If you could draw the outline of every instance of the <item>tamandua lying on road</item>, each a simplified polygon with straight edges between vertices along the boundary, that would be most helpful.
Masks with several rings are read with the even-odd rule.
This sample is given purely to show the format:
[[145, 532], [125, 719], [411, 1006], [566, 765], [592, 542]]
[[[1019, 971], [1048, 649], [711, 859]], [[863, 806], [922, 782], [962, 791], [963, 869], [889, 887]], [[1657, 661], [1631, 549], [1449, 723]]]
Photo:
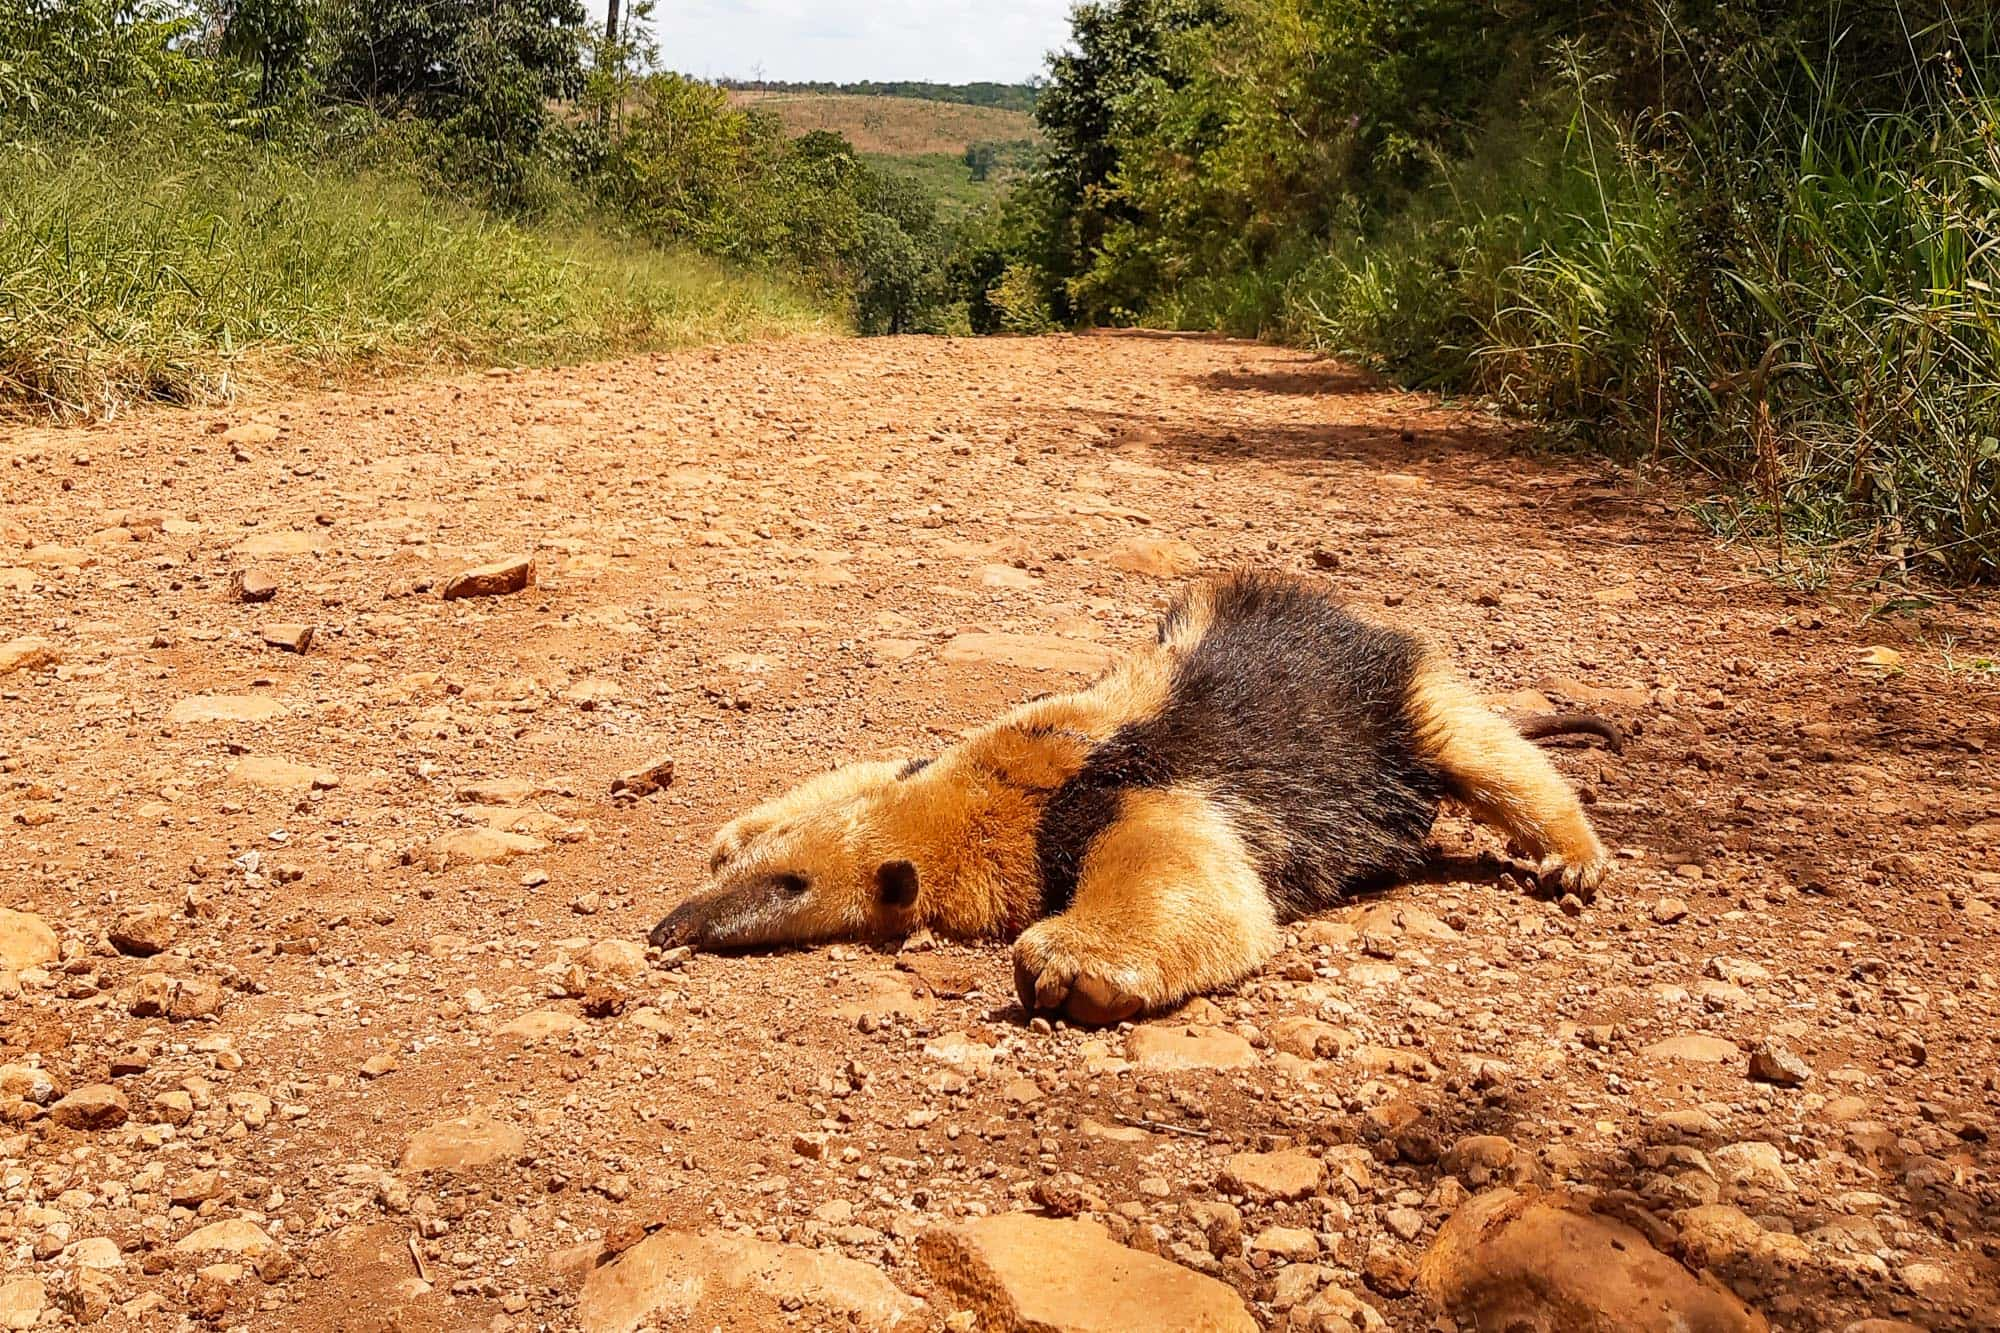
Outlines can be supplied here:
[[711, 886], [675, 908], [650, 934], [654, 945], [723, 948], [903, 935], [922, 925], [954, 938], [1016, 934], [1015, 977], [1023, 1006], [1103, 1024], [1242, 980], [1275, 952], [1281, 923], [1333, 907], [1352, 891], [1416, 871], [1441, 799], [1450, 796], [1499, 829], [1568, 889], [1592, 890], [1607, 871], [1607, 855], [1570, 786], [1528, 737], [1588, 730], [1617, 745], [1618, 729], [1591, 716], [1539, 717], [1517, 728], [1488, 710], [1439, 653], [1409, 633], [1359, 620], [1306, 580], [1246, 572], [1192, 586], [1166, 612], [1156, 639], [1082, 691], [1028, 702], [932, 759], [854, 764], [817, 777], [729, 823], [714, 840]]

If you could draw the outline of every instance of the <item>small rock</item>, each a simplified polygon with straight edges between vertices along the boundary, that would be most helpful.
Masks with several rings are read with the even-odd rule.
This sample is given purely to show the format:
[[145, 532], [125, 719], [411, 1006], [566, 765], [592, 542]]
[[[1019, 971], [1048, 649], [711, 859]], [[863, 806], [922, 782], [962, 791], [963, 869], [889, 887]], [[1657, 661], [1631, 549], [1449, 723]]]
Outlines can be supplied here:
[[1741, 1049], [1732, 1041], [1699, 1034], [1686, 1034], [1664, 1039], [1650, 1044], [1641, 1051], [1642, 1057], [1654, 1061], [1678, 1061], [1706, 1064], [1730, 1064], [1742, 1059]]
[[1425, 1230], [1425, 1220], [1422, 1214], [1411, 1208], [1397, 1207], [1386, 1210], [1382, 1215], [1382, 1221], [1389, 1231], [1406, 1242], [1413, 1241]]
[[1269, 1253], [1289, 1261], [1313, 1258], [1320, 1252], [1320, 1245], [1314, 1233], [1301, 1228], [1278, 1226], [1271, 1226], [1264, 1229], [1251, 1239], [1248, 1247], [1250, 1251]]
[[269, 1235], [254, 1223], [244, 1219], [237, 1218], [218, 1221], [202, 1227], [176, 1242], [174, 1249], [181, 1253], [223, 1252], [254, 1255], [273, 1248], [274, 1243]]
[[1367, 1251], [1362, 1266], [1363, 1280], [1370, 1289], [1387, 1297], [1399, 1299], [1409, 1294], [1416, 1282], [1416, 1267], [1400, 1250], [1384, 1245], [1374, 1245]]
[[494, 1030], [497, 1038], [516, 1038], [526, 1041], [537, 1040], [551, 1036], [568, 1034], [588, 1025], [577, 1015], [558, 1010], [544, 1009], [529, 1012], [507, 1022]]
[[618, 797], [642, 798], [655, 793], [671, 784], [675, 771], [675, 761], [669, 757], [662, 756], [643, 765], [618, 775], [611, 784], [611, 796]]
[[515, 556], [463, 572], [447, 580], [441, 593], [445, 600], [506, 595], [521, 591], [535, 582], [535, 564], [531, 556]]
[[265, 644], [296, 654], [304, 654], [313, 642], [315, 631], [313, 626], [294, 622], [268, 622], [260, 626], [259, 634]]
[[1446, 1152], [1441, 1160], [1445, 1171], [1457, 1177], [1472, 1189], [1477, 1190], [1502, 1180], [1511, 1173], [1517, 1158], [1515, 1146], [1506, 1138], [1494, 1135], [1477, 1135], [1460, 1139]]
[[1766, 1039], [1757, 1046], [1750, 1057], [1749, 1074], [1752, 1079], [1785, 1087], [1798, 1087], [1812, 1079], [1812, 1068], [1785, 1044], [1775, 1039]]
[[113, 947], [130, 956], [146, 957], [163, 952], [172, 946], [177, 934], [177, 925], [173, 913], [163, 905], [149, 904], [125, 911], [107, 934]]
[[1689, 908], [1686, 902], [1678, 898], [1669, 897], [1660, 899], [1654, 903], [1651, 912], [1652, 919], [1658, 924], [1667, 925], [1674, 924], [1686, 918], [1689, 913]]
[[121, 1270], [126, 1264], [116, 1241], [108, 1237], [92, 1237], [74, 1243], [65, 1250], [64, 1258], [77, 1267], [106, 1272]]
[[35, 1327], [47, 1305], [47, 1291], [40, 1279], [32, 1276], [19, 1275], [0, 1279], [0, 1330], [27, 1330]]
[[1056, 637], [1014, 633], [965, 633], [954, 637], [939, 652], [940, 659], [951, 664], [998, 664], [1026, 669], [1078, 674], [1095, 674], [1110, 664], [1114, 656], [1110, 649], [1089, 642]]
[[807, 1327], [858, 1327], [875, 1330], [917, 1327], [922, 1306], [867, 1264], [801, 1246], [773, 1243], [721, 1232], [658, 1231], [624, 1250], [614, 1261], [596, 1266], [583, 1282], [576, 1318], [584, 1333], [630, 1333], [642, 1327], [756, 1327], [755, 1319], [746, 1324], [740, 1302], [746, 1294], [794, 1311], [807, 1306], [823, 1313], [806, 1321]]
[[276, 700], [260, 696], [190, 696], [178, 702], [169, 710], [168, 721], [177, 724], [200, 722], [262, 722], [284, 714], [288, 709]]
[[1318, 1158], [1297, 1149], [1269, 1153], [1238, 1153], [1229, 1157], [1218, 1177], [1217, 1185], [1224, 1191], [1257, 1200], [1289, 1201], [1309, 1197], [1318, 1190], [1324, 1175], [1324, 1165]]
[[53, 669], [61, 663], [61, 653], [52, 642], [38, 637], [27, 636], [0, 643], [0, 678], [22, 671], [47, 671]]
[[496, 864], [516, 856], [536, 854], [546, 850], [549, 844], [536, 837], [485, 827], [446, 834], [433, 844], [435, 853], [445, 866], [468, 864]]
[[1788, 1192], [1794, 1188], [1792, 1179], [1784, 1167], [1782, 1155], [1776, 1146], [1762, 1141], [1746, 1141], [1718, 1147], [1707, 1155], [1717, 1177], [1733, 1185]]
[[1242, 1037], [1222, 1029], [1197, 1025], [1146, 1024], [1135, 1028], [1127, 1039], [1128, 1057], [1141, 1068], [1157, 1070], [1228, 1069], [1247, 1067], [1257, 1062], [1256, 1052]]
[[646, 971], [647, 965], [644, 947], [636, 941], [618, 938], [606, 938], [595, 941], [584, 954], [584, 962], [591, 971], [613, 977], [628, 978], [640, 976]]
[[1385, 1333], [1389, 1326], [1383, 1316], [1359, 1297], [1339, 1286], [1323, 1286], [1311, 1300], [1292, 1310], [1289, 1326], [1296, 1333]]
[[1199, 567], [1201, 563], [1201, 553], [1187, 542], [1172, 538], [1162, 539], [1138, 537], [1126, 540], [1109, 552], [1105, 559], [1112, 567], [1126, 572], [1161, 578], [1181, 578]]
[[22, 971], [56, 961], [60, 955], [57, 937], [44, 919], [37, 915], [0, 907], [0, 971]]
[[96, 1084], [76, 1089], [49, 1108], [48, 1115], [55, 1123], [71, 1129], [94, 1131], [114, 1128], [125, 1123], [129, 1115], [129, 1103], [124, 1094], [110, 1084]]
[[254, 567], [239, 571], [232, 577], [232, 593], [238, 601], [246, 603], [263, 603], [271, 600], [280, 588], [279, 580], [269, 571]]
[[419, 1131], [408, 1140], [400, 1160], [401, 1169], [408, 1171], [442, 1170], [455, 1172], [474, 1169], [515, 1157], [525, 1146], [525, 1135], [516, 1127], [480, 1114], [436, 1122]]

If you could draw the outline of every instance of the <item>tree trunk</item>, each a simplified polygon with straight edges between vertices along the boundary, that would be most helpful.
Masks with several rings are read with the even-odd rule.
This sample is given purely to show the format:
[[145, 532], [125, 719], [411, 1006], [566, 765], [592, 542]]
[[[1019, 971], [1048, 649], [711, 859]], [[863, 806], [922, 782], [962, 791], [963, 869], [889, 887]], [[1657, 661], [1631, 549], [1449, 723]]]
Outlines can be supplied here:
[[618, 41], [619, 34], [620, 0], [608, 0], [608, 7], [606, 25], [606, 34], [607, 42], [614, 44]]

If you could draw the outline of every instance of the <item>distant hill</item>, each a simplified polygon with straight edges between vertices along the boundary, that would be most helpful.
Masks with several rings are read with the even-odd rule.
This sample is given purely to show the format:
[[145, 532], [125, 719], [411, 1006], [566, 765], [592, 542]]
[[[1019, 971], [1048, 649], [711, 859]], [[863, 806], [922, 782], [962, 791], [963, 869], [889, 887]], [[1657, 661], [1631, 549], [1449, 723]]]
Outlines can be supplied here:
[[904, 81], [888, 82], [867, 81], [848, 83], [734, 79], [718, 80], [723, 88], [749, 92], [835, 94], [899, 98], [997, 108], [1026, 112], [1033, 109], [1039, 90], [1038, 85], [983, 82], [955, 84]]
[[857, 94], [732, 88], [731, 101], [774, 113], [792, 136], [820, 129], [841, 133], [862, 153], [906, 157], [939, 154], [961, 155], [974, 143], [1011, 143], [1038, 138], [1038, 129], [1027, 111], [886, 94]]

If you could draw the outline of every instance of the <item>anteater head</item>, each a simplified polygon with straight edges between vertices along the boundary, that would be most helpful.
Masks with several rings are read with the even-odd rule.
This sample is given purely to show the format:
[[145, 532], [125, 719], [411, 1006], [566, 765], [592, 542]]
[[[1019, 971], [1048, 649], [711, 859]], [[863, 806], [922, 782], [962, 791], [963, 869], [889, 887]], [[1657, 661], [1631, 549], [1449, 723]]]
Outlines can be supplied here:
[[650, 944], [665, 948], [688, 946], [710, 950], [893, 936], [908, 933], [918, 922], [919, 872], [907, 849], [899, 846], [882, 799], [863, 795], [798, 812], [716, 859], [708, 886], [676, 907], [650, 934]]

